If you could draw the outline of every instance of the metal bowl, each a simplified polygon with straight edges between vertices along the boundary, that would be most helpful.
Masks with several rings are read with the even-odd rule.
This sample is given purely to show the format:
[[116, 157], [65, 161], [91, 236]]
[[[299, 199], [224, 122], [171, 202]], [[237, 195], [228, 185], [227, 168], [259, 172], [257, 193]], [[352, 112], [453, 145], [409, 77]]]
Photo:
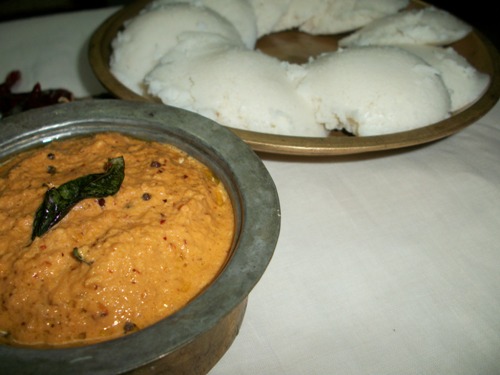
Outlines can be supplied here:
[[124, 337], [91, 345], [68, 348], [38, 349], [0, 345], [0, 374], [120, 374], [124, 373], [145, 374], [165, 373], [180, 374], [203, 374], [208, 372], [228, 349], [237, 335], [245, 312], [249, 293], [260, 279], [272, 257], [278, 239], [280, 226], [280, 211], [278, 195], [273, 181], [262, 162], [250, 148], [230, 131], [208, 119], [187, 111], [158, 104], [130, 102], [119, 100], [91, 100], [56, 105], [11, 116], [0, 121], [0, 161], [13, 155], [56, 139], [113, 131], [147, 140], [169, 143], [179, 147], [210, 167], [226, 187], [231, 197], [236, 218], [236, 229], [230, 258], [214, 282], [183, 309], [151, 326]]

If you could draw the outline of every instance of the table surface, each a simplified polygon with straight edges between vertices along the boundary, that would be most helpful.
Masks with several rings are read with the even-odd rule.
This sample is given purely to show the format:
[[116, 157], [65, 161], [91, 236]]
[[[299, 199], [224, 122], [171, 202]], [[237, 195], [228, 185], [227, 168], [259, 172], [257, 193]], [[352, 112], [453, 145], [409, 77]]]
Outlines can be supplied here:
[[[234, 343], [209, 374], [289, 374], [500, 374], [500, 106], [498, 102], [485, 116], [455, 135], [434, 143], [408, 149], [365, 155], [319, 158], [260, 155], [278, 188], [282, 211], [282, 228], [275, 254], [266, 272], [252, 292], [243, 325]], [[79, 97], [106, 92], [93, 74], [87, 59], [88, 41], [100, 23], [118, 8], [112, 7], [0, 23], [0, 78], [16, 68], [22, 71], [23, 80], [16, 90], [30, 90], [37, 81], [45, 88], [65, 87]]]

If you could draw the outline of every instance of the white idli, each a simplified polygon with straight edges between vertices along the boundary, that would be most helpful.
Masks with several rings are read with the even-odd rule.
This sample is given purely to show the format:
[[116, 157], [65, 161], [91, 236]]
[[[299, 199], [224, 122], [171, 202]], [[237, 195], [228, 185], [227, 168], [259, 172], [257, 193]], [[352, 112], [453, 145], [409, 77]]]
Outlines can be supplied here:
[[289, 7], [291, 0], [248, 0], [253, 7], [257, 22], [258, 36], [260, 37], [268, 34], [273, 32], [276, 26], [279, 21], [286, 13]]
[[291, 29], [299, 27], [318, 14], [324, 13], [328, 4], [331, 0], [290, 0], [287, 10], [277, 21], [272, 28], [272, 32], [276, 32]]
[[404, 8], [408, 5], [409, 0], [325, 0], [326, 3], [324, 7], [318, 11], [304, 23], [300, 25], [300, 30], [312, 34], [333, 34], [351, 31], [366, 25], [378, 19], [395, 13]]
[[437, 46], [419, 45], [401, 45], [400, 47], [422, 58], [439, 72], [450, 95], [451, 101], [451, 111], [456, 111], [466, 107], [473, 103], [484, 93], [488, 86], [490, 81], [489, 75], [478, 71], [475, 67], [470, 64], [464, 57], [460, 55], [451, 47], [446, 48]]
[[253, 8], [248, 0], [155, 0], [145, 7], [145, 10], [154, 10], [165, 5], [176, 3], [189, 3], [198, 6], [205, 6], [219, 14], [231, 22], [238, 31], [243, 41], [248, 48], [253, 49], [257, 38], [257, 22]]
[[414, 9], [402, 11], [396, 14], [387, 16], [380, 19], [376, 20], [350, 35], [344, 38], [339, 41], [339, 46], [343, 47], [377, 45], [416, 44], [445, 45], [452, 43], [464, 37], [472, 30], [471, 26], [456, 17], [448, 12], [434, 7], [427, 7], [420, 9]]
[[157, 9], [153, 11], [143, 12], [129, 21], [112, 42], [112, 54], [110, 60], [110, 71], [115, 77], [131, 90], [139, 94], [143, 94], [144, 90], [142, 82], [144, 77], [159, 61], [162, 56], [177, 44], [178, 36], [185, 32], [192, 31], [210, 32], [222, 35], [231, 40], [242, 43], [238, 32], [231, 23], [217, 13], [207, 8], [195, 6], [188, 4], [172, 4]]
[[298, 86], [298, 92], [314, 106], [317, 122], [324, 125], [329, 129], [344, 129], [355, 135], [362, 136], [380, 135], [410, 130], [435, 123], [449, 117], [451, 103], [448, 92], [438, 72], [419, 57], [400, 48], [392, 47], [358, 47], [358, 48], [346, 49], [322, 55], [308, 64], [306, 75]]
[[[185, 47], [182, 42], [162, 59], [161, 63], [144, 79], [148, 86], [149, 94], [158, 97], [163, 103], [196, 112], [221, 124], [230, 127], [264, 133], [297, 136], [324, 137], [329, 133], [323, 126], [316, 124], [312, 109], [305, 100], [296, 93], [292, 81], [287, 78], [286, 64], [261, 53], [243, 48], [227, 48], [227, 44], [219, 41], [214, 37], [212, 41], [207, 40], [206, 34], [192, 35], [184, 41], [190, 45]], [[212, 47], [207, 47], [203, 54], [195, 44], [206, 46], [212, 42]]]

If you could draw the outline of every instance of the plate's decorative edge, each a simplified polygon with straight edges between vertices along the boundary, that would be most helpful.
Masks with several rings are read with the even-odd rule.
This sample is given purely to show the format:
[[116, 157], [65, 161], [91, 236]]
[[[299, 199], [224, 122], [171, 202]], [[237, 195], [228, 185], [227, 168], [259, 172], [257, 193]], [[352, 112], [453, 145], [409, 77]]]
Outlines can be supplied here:
[[[494, 45], [483, 35], [478, 31], [474, 29], [468, 37], [475, 38], [481, 43], [490, 59], [488, 63], [491, 67], [492, 74], [490, 83], [484, 94], [474, 103], [467, 108], [453, 116], [440, 122], [413, 130], [385, 135], [364, 137], [327, 137], [323, 138], [309, 137], [297, 137], [254, 132], [227, 127], [241, 138], [257, 152], [285, 155], [316, 156], [325, 156], [348, 155], [404, 148], [432, 142], [450, 136], [468, 126], [480, 118], [492, 108], [500, 98], [500, 54]], [[134, 101], [151, 102], [151, 100], [131, 91], [114, 77], [109, 70], [108, 63], [112, 40], [126, 20], [134, 16], [152, 0], [137, 0], [120, 9], [101, 24], [91, 37], [88, 53], [89, 60], [95, 75], [105, 88], [121, 99]], [[419, 0], [410, 0], [414, 6], [430, 6], [430, 3]]]

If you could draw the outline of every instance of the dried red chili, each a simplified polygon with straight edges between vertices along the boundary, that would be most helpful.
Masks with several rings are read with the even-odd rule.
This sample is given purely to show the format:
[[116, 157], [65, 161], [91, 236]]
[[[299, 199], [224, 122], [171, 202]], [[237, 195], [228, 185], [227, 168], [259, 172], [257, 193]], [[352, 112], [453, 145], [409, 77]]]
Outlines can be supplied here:
[[0, 84], [0, 111], [1, 117], [5, 117], [31, 109], [66, 102], [73, 101], [74, 97], [72, 93], [65, 89], [54, 89], [42, 90], [40, 84], [36, 83], [30, 92], [18, 93], [13, 93], [12, 90], [13, 86], [21, 79], [21, 75], [20, 71], [16, 70], [8, 74], [4, 82]]

